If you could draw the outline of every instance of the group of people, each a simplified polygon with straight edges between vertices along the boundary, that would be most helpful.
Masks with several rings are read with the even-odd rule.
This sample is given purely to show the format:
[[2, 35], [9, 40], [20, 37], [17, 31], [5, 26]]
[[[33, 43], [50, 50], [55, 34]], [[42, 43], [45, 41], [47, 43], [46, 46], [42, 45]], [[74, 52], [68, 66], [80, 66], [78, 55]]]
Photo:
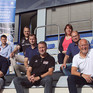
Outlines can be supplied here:
[[[24, 93], [24, 88], [29, 88], [34, 85], [39, 86], [37, 85], [41, 85], [45, 87], [44, 93], [52, 93], [52, 84], [53, 80], [52, 75], [55, 68], [55, 59], [45, 51], [47, 51], [47, 44], [43, 41], [42, 41], [37, 44], [37, 40], [36, 35], [32, 34], [30, 34], [30, 30], [29, 27], [25, 26], [23, 30], [24, 35], [25, 36], [21, 39], [20, 44], [17, 45], [13, 51], [12, 50], [10, 46], [10, 45], [7, 44], [7, 37], [4, 35], [1, 36], [1, 40], [2, 44], [0, 46], [0, 85], [0, 89], [3, 87], [4, 83], [4, 76], [7, 72], [7, 70], [11, 62], [12, 70], [16, 72], [15, 73], [17, 77], [13, 79], [13, 80], [17, 93]], [[73, 31], [73, 28], [71, 24], [67, 24], [64, 29], [65, 33], [65, 36], [61, 38], [59, 45], [59, 49], [60, 53], [58, 55], [58, 60], [59, 64], [62, 64], [60, 68], [63, 73], [68, 76], [68, 80], [67, 78], [69, 91], [71, 93], [77, 93], [77, 90], [76, 85], [93, 84], [93, 78], [92, 69], [93, 65], [92, 60], [93, 59], [92, 55], [93, 49], [90, 49], [89, 44], [89, 42], [85, 39], [80, 39], [80, 36], [78, 32], [77, 31]], [[17, 53], [19, 50], [23, 52], [24, 55], [18, 55]], [[24, 64], [25, 65], [16, 64], [16, 62], [19, 62]], [[23, 77], [22, 71], [25, 75]]]

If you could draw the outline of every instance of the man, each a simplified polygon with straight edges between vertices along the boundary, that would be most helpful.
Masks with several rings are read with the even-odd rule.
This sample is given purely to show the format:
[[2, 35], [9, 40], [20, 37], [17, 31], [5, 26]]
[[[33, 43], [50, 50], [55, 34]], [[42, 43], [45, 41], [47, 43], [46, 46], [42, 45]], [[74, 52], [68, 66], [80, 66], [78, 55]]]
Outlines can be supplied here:
[[25, 26], [23, 30], [24, 37], [22, 39], [20, 43], [20, 44], [17, 45], [14, 50], [10, 55], [11, 64], [13, 68], [11, 69], [13, 69], [16, 64], [16, 62], [24, 63], [24, 56], [20, 55], [16, 55], [15, 53], [19, 51], [17, 50], [21, 50], [24, 54], [25, 56], [25, 52], [26, 48], [30, 46], [29, 39], [28, 40], [30, 32], [30, 28], [26, 26]]
[[[78, 46], [80, 50], [80, 52], [76, 55], [74, 56], [72, 66], [71, 73], [72, 75], [68, 77], [68, 82], [69, 92], [72, 93], [77, 93], [77, 91], [76, 84], [80, 85], [91, 84], [93, 85], [93, 49], [89, 49], [89, 44], [87, 40], [83, 39], [82, 38], [79, 42]], [[79, 69], [80, 72], [76, 71]]]
[[4, 76], [6, 73], [8, 69], [8, 62], [6, 58], [1, 56], [0, 54], [0, 90], [3, 88], [4, 84], [5, 81]]
[[19, 65], [17, 64], [14, 66], [16, 74], [18, 77], [21, 77], [21, 72], [25, 72], [25, 74], [29, 66], [28, 67], [28, 63], [34, 55], [38, 55], [39, 54], [38, 50], [37, 43], [36, 35], [35, 34], [31, 34], [30, 36], [29, 34], [29, 39], [30, 45], [26, 50], [24, 61], [24, 65]]
[[6, 43], [7, 41], [7, 36], [6, 35], [2, 35], [1, 38], [0, 53], [0, 55], [4, 57], [9, 60], [10, 56], [10, 54], [12, 51], [12, 47]]
[[67, 50], [63, 63], [61, 66], [61, 70], [62, 69], [64, 74], [67, 76], [71, 75], [71, 69], [72, 63], [66, 64], [69, 58], [69, 56], [72, 56], [73, 59], [73, 56], [77, 54], [78, 52], [79, 54], [78, 42], [80, 39], [79, 33], [77, 31], [73, 31], [71, 35], [73, 41], [74, 42], [70, 44]]
[[44, 93], [52, 93], [52, 76], [55, 65], [55, 61], [53, 57], [49, 55], [46, 51], [47, 50], [47, 46], [45, 42], [41, 41], [42, 42], [39, 42], [38, 46], [38, 50], [40, 54], [41, 55], [36, 55], [33, 57], [32, 58], [29, 64], [29, 68], [27, 70], [27, 77], [17, 77], [14, 79], [14, 83], [17, 93], [24, 93], [23, 87], [28, 87], [28, 88], [34, 85], [41, 85], [45, 86], [45, 88]]

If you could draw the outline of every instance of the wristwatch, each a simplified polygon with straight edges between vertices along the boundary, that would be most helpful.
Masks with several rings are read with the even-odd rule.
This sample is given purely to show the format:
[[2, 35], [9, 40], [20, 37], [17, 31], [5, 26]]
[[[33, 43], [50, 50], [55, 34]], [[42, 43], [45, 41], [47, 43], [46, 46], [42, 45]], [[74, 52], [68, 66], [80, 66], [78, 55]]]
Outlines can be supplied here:
[[82, 77], [82, 74], [84, 73], [80, 73], [80, 77]]
[[41, 75], [39, 75], [41, 81], [42, 78]]

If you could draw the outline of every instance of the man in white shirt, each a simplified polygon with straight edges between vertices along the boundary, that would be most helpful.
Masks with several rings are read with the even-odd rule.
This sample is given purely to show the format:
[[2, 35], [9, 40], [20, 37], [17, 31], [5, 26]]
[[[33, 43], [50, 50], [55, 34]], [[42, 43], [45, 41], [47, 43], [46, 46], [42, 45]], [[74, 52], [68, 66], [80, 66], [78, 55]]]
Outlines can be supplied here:
[[[77, 93], [77, 90], [76, 85], [83, 85], [87, 84], [85, 85], [89, 84], [87, 85], [92, 84], [93, 86], [93, 49], [89, 49], [89, 44], [87, 40], [83, 39], [81, 39], [78, 44], [78, 46], [80, 50], [80, 52], [76, 55], [74, 56], [72, 66], [71, 73], [72, 75], [68, 77], [68, 83], [69, 93]], [[78, 68], [79, 70], [81, 72], [78, 72]]]

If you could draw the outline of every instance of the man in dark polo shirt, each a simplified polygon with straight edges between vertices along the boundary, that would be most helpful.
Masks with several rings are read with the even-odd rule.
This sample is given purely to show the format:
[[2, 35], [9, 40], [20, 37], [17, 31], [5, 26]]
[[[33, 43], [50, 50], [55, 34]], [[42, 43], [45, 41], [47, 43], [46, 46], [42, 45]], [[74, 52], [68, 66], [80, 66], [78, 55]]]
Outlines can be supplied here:
[[74, 55], [78, 54], [80, 50], [79, 50], [78, 46], [78, 42], [80, 39], [79, 33], [77, 31], [73, 31], [71, 35], [73, 41], [68, 47], [66, 54], [64, 58], [63, 64], [61, 65], [61, 69], [62, 69], [64, 74], [67, 76], [71, 75], [71, 70], [72, 62], [68, 64], [66, 64], [69, 58], [69, 56], [72, 56], [73, 59]]
[[4, 76], [7, 72], [9, 65], [8, 67], [8, 62], [6, 58], [1, 56], [0, 57], [0, 90], [3, 88], [4, 84], [5, 81]]
[[21, 76], [21, 72], [25, 72], [25, 74], [28, 68], [28, 64], [33, 56], [36, 55], [38, 55], [39, 54], [38, 49], [36, 35], [34, 34], [30, 34], [29, 37], [30, 46], [27, 48], [26, 49], [24, 61], [24, 65], [20, 65], [16, 64], [14, 67], [16, 72], [16, 74], [19, 78]]
[[14, 66], [16, 65], [16, 62], [24, 63], [24, 56], [15, 54], [19, 51], [17, 50], [22, 50], [20, 51], [24, 53], [25, 56], [25, 52], [26, 48], [30, 46], [29, 40], [30, 28], [27, 26], [25, 26], [23, 30], [24, 37], [22, 38], [20, 44], [17, 45], [14, 50], [10, 55], [10, 59], [12, 67], [13, 67], [12, 70], [14, 70]]
[[23, 87], [25, 87], [29, 88], [34, 85], [43, 85], [45, 88], [44, 93], [52, 93], [52, 76], [55, 65], [55, 61], [53, 57], [49, 55], [46, 51], [47, 50], [47, 46], [45, 42], [41, 41], [42, 42], [39, 42], [38, 46], [38, 50], [40, 54], [41, 55], [36, 55], [33, 57], [32, 58], [29, 64], [29, 68], [27, 70], [27, 77], [16, 77], [14, 80], [13, 79], [14, 83], [17, 93], [24, 93], [24, 91]]

